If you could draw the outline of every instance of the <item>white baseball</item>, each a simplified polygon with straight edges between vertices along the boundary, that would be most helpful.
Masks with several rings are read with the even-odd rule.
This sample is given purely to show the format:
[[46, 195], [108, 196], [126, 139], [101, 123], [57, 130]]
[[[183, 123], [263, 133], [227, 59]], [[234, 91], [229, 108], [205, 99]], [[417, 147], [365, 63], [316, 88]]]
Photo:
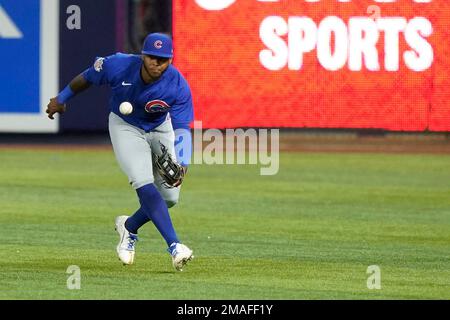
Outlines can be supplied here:
[[127, 102], [122, 102], [119, 107], [120, 112], [124, 115], [128, 115], [133, 112], [133, 107], [131, 103]]

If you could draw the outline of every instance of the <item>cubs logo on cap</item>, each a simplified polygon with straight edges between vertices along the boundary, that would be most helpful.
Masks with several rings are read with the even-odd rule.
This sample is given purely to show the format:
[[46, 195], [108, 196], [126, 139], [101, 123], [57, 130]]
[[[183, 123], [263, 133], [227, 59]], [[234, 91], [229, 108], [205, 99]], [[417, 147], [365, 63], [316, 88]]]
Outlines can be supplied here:
[[154, 44], [154, 45], [156, 49], [160, 49], [162, 48], [162, 44], [163, 44], [161, 40], [156, 40]]
[[172, 39], [168, 36], [164, 34], [160, 33], [152, 33], [147, 36], [145, 40], [143, 45], [142, 54], [156, 56], [166, 58], [173, 58], [173, 50]]

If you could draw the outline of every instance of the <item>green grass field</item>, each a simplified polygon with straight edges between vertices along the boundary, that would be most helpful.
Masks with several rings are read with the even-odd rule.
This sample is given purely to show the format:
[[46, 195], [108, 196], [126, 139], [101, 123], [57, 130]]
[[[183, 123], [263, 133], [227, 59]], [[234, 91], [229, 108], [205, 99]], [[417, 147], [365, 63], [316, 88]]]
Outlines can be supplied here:
[[[280, 158], [280, 172], [274, 176], [259, 176], [259, 166], [193, 165], [183, 186], [180, 204], [170, 212], [180, 239], [194, 249], [195, 259], [180, 273], [174, 270], [164, 242], [152, 224], [141, 228], [135, 266], [123, 266], [116, 257], [115, 248], [118, 238], [114, 230], [114, 216], [133, 213], [139, 202], [109, 150], [60, 151], [54, 150], [23, 150], [2, 148], [0, 152], [0, 299], [434, 299], [450, 299], [450, 155], [340, 154], [318, 153], [283, 153]], [[381, 290], [368, 290], [366, 270], [372, 264], [381, 268]], [[81, 271], [81, 290], [68, 290], [66, 283], [69, 276], [66, 272], [69, 265], [78, 265]]]

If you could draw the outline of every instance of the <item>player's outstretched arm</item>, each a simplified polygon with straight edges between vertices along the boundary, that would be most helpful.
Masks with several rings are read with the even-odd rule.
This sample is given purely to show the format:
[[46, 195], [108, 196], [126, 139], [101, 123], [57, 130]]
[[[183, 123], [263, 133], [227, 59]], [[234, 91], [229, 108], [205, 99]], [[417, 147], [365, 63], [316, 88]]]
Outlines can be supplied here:
[[65, 103], [71, 98], [77, 94], [85, 90], [91, 86], [91, 83], [86, 80], [82, 73], [73, 79], [64, 89], [64, 90], [59, 93], [57, 97], [51, 98], [49, 103], [47, 106], [46, 112], [49, 118], [53, 120], [55, 112], [61, 114], [65, 112], [66, 108]]

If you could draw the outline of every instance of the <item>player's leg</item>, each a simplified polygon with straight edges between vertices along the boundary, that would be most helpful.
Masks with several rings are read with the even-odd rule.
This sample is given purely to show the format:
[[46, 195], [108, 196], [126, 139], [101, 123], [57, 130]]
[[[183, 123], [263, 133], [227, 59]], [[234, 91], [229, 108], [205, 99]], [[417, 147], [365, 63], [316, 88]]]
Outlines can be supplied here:
[[[138, 191], [138, 195], [141, 206], [132, 217], [126, 220], [126, 229], [135, 234], [142, 225], [151, 220], [151, 210], [158, 210], [155, 208], [151, 209], [146, 200], [154, 197], [153, 192], [147, 187], [139, 191], [143, 187], [152, 184], [153, 180], [152, 157], [150, 148], [151, 138], [151, 134], [147, 134], [142, 130], [131, 125], [125, 122], [120, 118], [113, 114], [110, 115], [110, 134], [114, 150], [120, 166], [127, 175], [132, 186]], [[154, 222], [167, 241], [177, 240], [176, 236], [171, 230], [171, 222], [163, 220], [163, 222], [159, 224], [159, 215]], [[147, 194], [144, 199], [145, 192]]]
[[131, 232], [135, 232], [144, 223], [151, 220], [165, 240], [168, 246], [179, 241], [175, 231], [165, 202], [158, 190], [154, 184], [152, 161], [151, 144], [154, 132], [146, 133], [140, 129], [130, 125], [114, 114], [110, 115], [110, 134], [116, 156], [122, 169], [127, 175], [131, 184], [136, 191], [141, 205], [140, 209], [132, 216], [126, 220], [126, 228]]
[[[115, 114], [111, 113], [109, 117], [109, 131], [112, 144], [115, 155], [120, 167], [128, 177], [130, 183], [135, 189], [152, 183], [153, 179], [151, 151], [147, 142], [144, 131], [128, 124]], [[137, 237], [137, 231], [141, 226], [150, 220], [148, 216], [141, 206], [132, 217], [122, 216], [117, 217], [115, 222], [117, 231], [120, 237], [119, 243], [117, 247], [117, 253], [124, 264], [131, 264], [134, 262], [135, 244]]]
[[[157, 154], [161, 154], [161, 143], [167, 148], [169, 153], [175, 158], [175, 150], [174, 145], [175, 135], [172, 126], [171, 121], [169, 119], [152, 131], [151, 142], [152, 151]], [[184, 265], [193, 258], [193, 252], [186, 246], [177, 241], [170, 244], [168, 250], [172, 257], [172, 261], [174, 266], [177, 270], [181, 271]], [[178, 202], [180, 191], [180, 187], [172, 188], [168, 188], [164, 186], [164, 181], [156, 171], [154, 174], [155, 184], [158, 190], [165, 202], [167, 207], [172, 207]]]
[[[111, 113], [109, 120], [109, 130], [112, 143], [116, 158], [122, 170], [128, 177], [130, 183], [135, 190], [154, 181], [151, 156], [151, 152], [144, 131], [129, 124], [113, 113]], [[143, 210], [141, 206], [126, 222], [126, 229], [132, 233], [137, 234], [139, 228], [150, 220], [147, 214]]]
[[[141, 207], [132, 217], [126, 219], [125, 223], [127, 228], [137, 215], [139, 219], [144, 213], [147, 217], [147, 221], [151, 220], [172, 250], [178, 247], [178, 257], [183, 258], [182, 262], [173, 265], [179, 270], [178, 265], [184, 265], [185, 260], [192, 258], [192, 252], [184, 246], [180, 244], [171, 221], [167, 206], [161, 195], [153, 183], [152, 159], [150, 145], [154, 133], [146, 134], [141, 130], [128, 124], [119, 117], [111, 113], [109, 123], [111, 140], [113, 144], [114, 151], [122, 169], [127, 175], [131, 184], [135, 188], [140, 201]], [[126, 251], [126, 241], [122, 241], [122, 252]], [[134, 252], [134, 242], [133, 244], [133, 254]]]

